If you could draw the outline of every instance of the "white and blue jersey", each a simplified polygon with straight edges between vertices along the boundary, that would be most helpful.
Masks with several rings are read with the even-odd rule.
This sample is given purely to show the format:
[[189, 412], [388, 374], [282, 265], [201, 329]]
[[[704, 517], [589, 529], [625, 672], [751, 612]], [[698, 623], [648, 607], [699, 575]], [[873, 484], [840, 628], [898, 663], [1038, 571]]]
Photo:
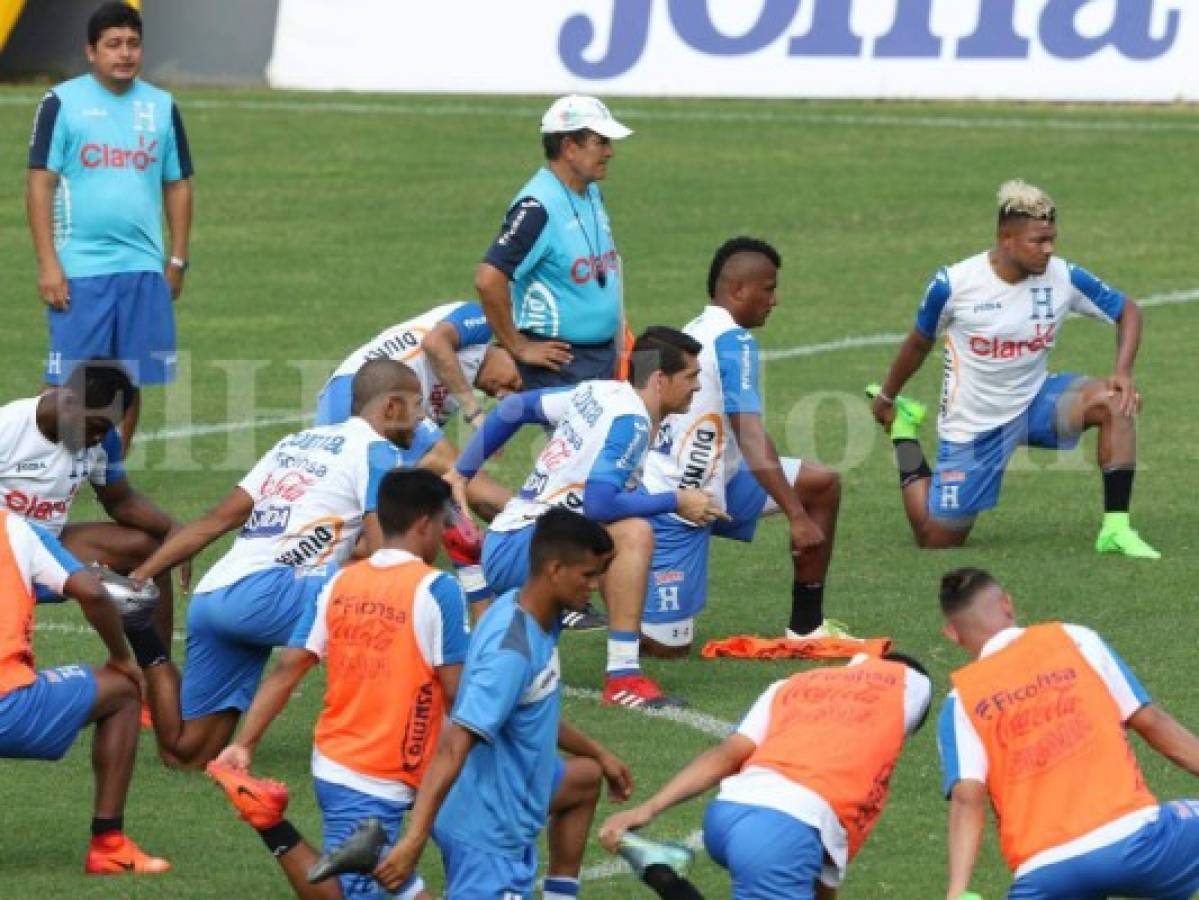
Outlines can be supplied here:
[[191, 177], [193, 168], [182, 120], [171, 95], [139, 79], [123, 94], [110, 93], [89, 73], [58, 85], [45, 94], [37, 111], [30, 145], [29, 168], [49, 170], [59, 176], [54, 208], [54, 232], [57, 254], [69, 279], [125, 272], [162, 271], [164, 260], [162, 232], [162, 184]]
[[0, 408], [0, 502], [6, 510], [43, 527], [53, 535], [59, 535], [67, 523], [72, 504], [84, 482], [100, 487], [118, 483], [126, 478], [122, 461], [123, 453], [119, 433], [112, 428], [97, 445], [71, 452], [64, 444], [51, 442], [37, 427], [36, 416], [39, 396], [14, 401]]
[[[451, 720], [479, 737], [436, 819], [434, 837], [441, 846], [460, 844], [495, 856], [524, 861], [545, 824], [558, 767], [557, 745], [560, 716], [560, 669], [557, 649], [558, 627], [556, 620], [548, 632], [518, 604], [515, 590], [498, 599], [481, 620], [471, 640]], [[454, 897], [453, 875], [447, 892]]]
[[621, 324], [621, 295], [619, 262], [608, 217], [598, 185], [592, 183], [581, 196], [570, 190], [547, 168], [542, 168], [522, 187], [511, 204], [499, 234], [483, 260], [506, 274], [512, 282], [513, 315], [518, 329], [576, 344], [597, 345], [613, 341]]
[[944, 334], [944, 372], [938, 428], [942, 440], [961, 443], [1011, 422], [1028, 409], [1048, 376], [1048, 356], [1058, 337], [1062, 321], [1070, 312], [1114, 322], [1121, 318], [1126, 297], [1080, 267], [1054, 257], [1043, 275], [1031, 275], [1013, 286], [997, 276], [991, 265], [987, 251], [938, 271], [928, 287], [915, 321], [915, 330], [931, 341], [939, 334]]
[[229, 551], [203, 576], [195, 591], [199, 594], [223, 588], [251, 574], [278, 567], [300, 571], [339, 564], [350, 555], [361, 531], [364, 516], [376, 508], [378, 486], [384, 475], [401, 464], [402, 450], [379, 435], [365, 420], [355, 417], [339, 425], [313, 428], [283, 437], [238, 484], [254, 501], [253, 509]]
[[373, 359], [391, 359], [402, 363], [412, 370], [420, 382], [422, 401], [427, 415], [434, 426], [441, 427], [457, 409], [457, 401], [444, 383], [440, 381], [423, 349], [422, 341], [436, 325], [445, 322], [453, 327], [458, 337], [457, 360], [468, 384], [473, 384], [493, 335], [481, 306], [474, 302], [458, 301], [440, 305], [421, 315], [388, 328], [352, 352], [337, 368], [325, 386], [318, 404], [317, 424], [335, 424], [349, 417], [352, 378], [365, 363]]

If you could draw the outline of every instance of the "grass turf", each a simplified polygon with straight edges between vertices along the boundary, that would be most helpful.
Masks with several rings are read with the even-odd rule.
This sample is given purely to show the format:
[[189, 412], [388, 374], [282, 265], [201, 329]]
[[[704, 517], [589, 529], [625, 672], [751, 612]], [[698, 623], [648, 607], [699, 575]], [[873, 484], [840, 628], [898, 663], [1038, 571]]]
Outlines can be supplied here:
[[[768, 237], [782, 250], [781, 305], [759, 337], [762, 347], [780, 349], [908, 329], [925, 282], [935, 268], [987, 247], [991, 238], [993, 188], [1016, 174], [1044, 184], [1061, 205], [1061, 253], [1138, 297], [1199, 287], [1193, 256], [1199, 202], [1179, 176], [1191, 167], [1199, 118], [1192, 109], [626, 100], [612, 105], [638, 132], [619, 147], [604, 189], [627, 270], [626, 298], [634, 325], [685, 322], [701, 307], [708, 260], [719, 241], [742, 232]], [[290, 425], [164, 440], [158, 429], [301, 414], [334, 363], [366, 337], [443, 299], [471, 296], [472, 272], [514, 192], [537, 164], [540, 99], [374, 98], [186, 90], [179, 95], [197, 166], [193, 267], [177, 313], [184, 368], [178, 387], [149, 393], [131, 478], [182, 519], [212, 505]], [[981, 519], [967, 550], [929, 555], [914, 550], [902, 515], [889, 450], [859, 399], [862, 385], [883, 375], [893, 347], [876, 344], [770, 361], [764, 379], [770, 429], [784, 451], [841, 467], [845, 499], [826, 607], [861, 634], [888, 635], [930, 665], [940, 697], [962, 655], [938, 635], [937, 578], [950, 565], [984, 564], [1010, 588], [1026, 621], [1058, 617], [1096, 627], [1126, 656], [1156, 699], [1184, 720], [1199, 725], [1199, 702], [1188, 685], [1196, 568], [1192, 499], [1197, 442], [1185, 362], [1199, 333], [1195, 308], [1184, 304], [1149, 309], [1137, 376], [1146, 398], [1134, 520], [1166, 557], [1155, 565], [1095, 556], [1091, 548], [1101, 509], [1091, 436], [1076, 455], [1023, 455], [1007, 476], [1001, 506]], [[9, 825], [0, 856], [7, 897], [135, 897], [287, 896], [283, 880], [257, 840], [205, 778], [164, 770], [144, 735], [126, 816], [132, 836], [173, 861], [175, 872], [160, 879], [100, 881], [81, 875], [92, 786], [86, 738], [61, 763], [0, 762]], [[941, 798], [933, 727], [913, 739], [895, 775], [891, 804], [845, 882], [846, 898], [927, 897], [943, 890], [945, 805]], [[46, 336], [21, 201], [25, 140], [38, 91], [25, 86], [0, 92], [0, 265], [6, 325], [0, 332], [0, 398], [35, 393]], [[699, 622], [699, 638], [780, 631], [788, 609], [789, 569], [783, 524], [770, 521], [750, 546], [715, 542], [709, 609]], [[565, 713], [632, 762], [641, 799], [713, 739], [691, 728], [570, 697]], [[794, 670], [790, 663], [689, 661], [647, 668], [704, 713], [733, 721], [769, 682]], [[319, 677], [307, 683], [261, 746], [254, 768], [292, 784], [294, 822], [315, 841], [320, 827], [308, 773], [312, 724], [322, 692]], [[40, 665], [102, 660], [102, 650], [74, 606], [38, 609]], [[1105, 374], [1112, 360], [1113, 332], [1097, 323], [1072, 321], [1055, 351], [1053, 369]], [[597, 688], [604, 654], [601, 635], [567, 635], [562, 642], [566, 684]], [[1150, 752], [1140, 753], [1151, 784], [1163, 798], [1188, 794], [1191, 781]], [[677, 839], [698, 830], [704, 805], [695, 802], [664, 815], [648, 833]], [[1007, 875], [989, 838], [974, 883], [986, 897], [1002, 893]], [[625, 874], [587, 882], [589, 897], [629, 897], [641, 891]], [[701, 854], [695, 880], [709, 897], [728, 895], [727, 876]], [[927, 402], [936, 399], [938, 366], [932, 360], [907, 390]], [[498, 470], [510, 484], [523, 477], [528, 444], [507, 453]], [[432, 885], [441, 885], [439, 859], [431, 848], [421, 868]], [[83, 498], [74, 518], [96, 517], [95, 503]], [[586, 866], [610, 860], [594, 843]], [[198, 569], [210, 564], [224, 544], [203, 554]]]

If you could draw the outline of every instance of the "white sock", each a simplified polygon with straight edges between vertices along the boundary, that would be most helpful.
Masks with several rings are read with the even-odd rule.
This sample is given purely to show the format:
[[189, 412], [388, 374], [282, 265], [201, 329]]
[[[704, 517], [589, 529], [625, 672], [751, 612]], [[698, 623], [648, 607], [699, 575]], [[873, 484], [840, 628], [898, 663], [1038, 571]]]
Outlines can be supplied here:
[[619, 677], [639, 673], [639, 634], [635, 632], [629, 632], [610, 630], [607, 643], [607, 676], [612, 677]]

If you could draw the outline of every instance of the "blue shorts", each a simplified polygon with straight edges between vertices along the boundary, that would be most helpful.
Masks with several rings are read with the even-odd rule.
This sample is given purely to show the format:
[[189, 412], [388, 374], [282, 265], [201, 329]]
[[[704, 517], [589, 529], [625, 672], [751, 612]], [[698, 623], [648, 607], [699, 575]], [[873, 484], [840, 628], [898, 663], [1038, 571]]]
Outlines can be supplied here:
[[181, 688], [182, 715], [186, 721], [229, 709], [244, 712], [249, 706], [273, 647], [288, 645], [307, 610], [314, 609], [318, 593], [334, 572], [334, 566], [301, 573], [282, 565], [251, 574], [223, 588], [194, 595], [188, 608], [185, 668]]
[[732, 897], [736, 900], [775, 900], [786, 897], [790, 900], [812, 900], [815, 896], [815, 886], [822, 870], [824, 851], [818, 830], [782, 812], [762, 807], [717, 800], [707, 806], [703, 828], [705, 848], [713, 860], [729, 871], [732, 878]]
[[[517, 367], [522, 380], [522, 390], [526, 391], [575, 385], [588, 380], [610, 380], [614, 378], [619, 356], [615, 341], [597, 344], [570, 344], [571, 361], [556, 370], [517, 362]], [[533, 341], [561, 340], [522, 330], [521, 334]]]
[[446, 876], [445, 895], [453, 900], [533, 900], [538, 864], [538, 850], [535, 842], [528, 845], [519, 859], [489, 852], [451, 838], [434, 825], [433, 836], [441, 852]]
[[1174, 801], [1161, 805], [1157, 819], [1120, 841], [1082, 855], [1038, 868], [1014, 881], [1008, 894], [1009, 900], [1099, 900], [1112, 896], [1145, 897], [1157, 900], [1186, 900], [1199, 892], [1199, 801]]
[[530, 550], [534, 529], [532, 522], [528, 525], [513, 531], [487, 531], [484, 540], [482, 558], [484, 577], [496, 597], [508, 591], [523, 586], [528, 579]]
[[173, 303], [168, 285], [161, 271], [142, 271], [68, 279], [69, 305], [67, 310], [47, 309], [50, 345], [45, 372], [46, 384], [63, 384], [77, 365], [91, 358], [115, 359], [123, 363], [135, 385], [168, 383], [175, 379], [176, 345]]
[[71, 665], [40, 671], [35, 682], [0, 697], [0, 758], [58, 760], [69, 750], [79, 732], [87, 723], [96, 700], [97, 688], [94, 674], [89, 667]]
[[967, 520], [997, 504], [1006, 467], [1014, 451], [1021, 445], [1044, 448], [1069, 450], [1077, 445], [1080, 435], [1066, 432], [1060, 425], [1058, 408], [1063, 395], [1080, 382], [1084, 376], [1065, 373], [1049, 376], [1024, 413], [1005, 425], [980, 434], [971, 441], [959, 443], [940, 441], [928, 502], [929, 513], [934, 518], [952, 523], [956, 520]]
[[[715, 536], [745, 542], [751, 541], [761, 518], [778, 510], [751, 471], [742, 467], [728, 481], [725, 488], [725, 508], [732, 521], [719, 521], [708, 527], [695, 527], [671, 515], [654, 516], [650, 521], [654, 531], [655, 545], [643, 608], [643, 623], [658, 626], [689, 622], [705, 607], [708, 584], [708, 560], [710, 537]], [[788, 481], [793, 482], [798, 476], [802, 462], [787, 457], [783, 462]]]
[[[336, 783], [314, 778], [315, 792], [322, 816], [323, 828], [322, 851], [327, 852], [345, 842], [360, 822], [373, 816], [382, 822], [390, 846], [396, 842], [406, 813], [411, 807], [411, 803], [402, 803], [373, 796]], [[391, 897], [407, 898], [414, 896], [424, 888], [423, 880], [414, 872], [396, 894], [387, 893], [370, 875], [344, 875], [339, 878], [343, 898], [358, 900]]]

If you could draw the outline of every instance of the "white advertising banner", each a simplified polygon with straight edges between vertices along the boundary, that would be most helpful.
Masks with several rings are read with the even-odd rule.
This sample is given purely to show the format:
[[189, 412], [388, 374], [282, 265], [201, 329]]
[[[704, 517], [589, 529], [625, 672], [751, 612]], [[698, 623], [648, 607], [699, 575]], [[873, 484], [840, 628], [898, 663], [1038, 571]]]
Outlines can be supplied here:
[[1163, 101], [1199, 99], [1199, 0], [440, 0], [281, 0], [268, 80], [275, 87], [327, 90], [554, 94], [576, 91], [606, 95], [833, 98], [902, 98]]

